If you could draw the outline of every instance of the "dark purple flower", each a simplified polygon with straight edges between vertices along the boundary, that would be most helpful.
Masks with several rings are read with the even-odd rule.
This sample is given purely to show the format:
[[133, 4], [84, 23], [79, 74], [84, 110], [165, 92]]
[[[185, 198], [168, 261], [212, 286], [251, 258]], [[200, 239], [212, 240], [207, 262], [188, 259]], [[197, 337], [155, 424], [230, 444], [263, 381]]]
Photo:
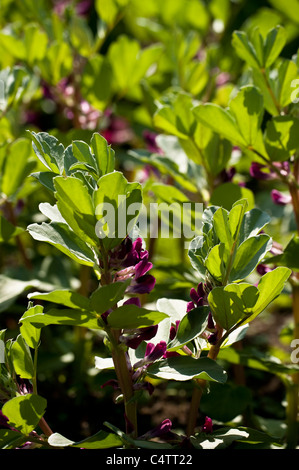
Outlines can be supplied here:
[[217, 336], [217, 332], [215, 332], [211, 334], [208, 337], [208, 342], [213, 345], [215, 345], [216, 344], [218, 339]]
[[152, 343], [148, 343], [146, 347], [145, 358], [146, 362], [153, 362], [162, 357], [166, 351], [167, 347], [166, 342], [164, 341], [160, 341], [156, 346]]
[[172, 425], [172, 423], [170, 419], [164, 419], [158, 426], [144, 434], [145, 435], [140, 436], [140, 439], [150, 439], [163, 436], [167, 434], [171, 431]]
[[135, 364], [134, 365], [134, 369], [138, 369], [146, 366], [161, 358], [165, 354], [167, 349], [167, 345], [165, 341], [160, 341], [158, 344], [148, 343], [147, 344], [144, 358], [139, 361]]
[[291, 196], [289, 195], [282, 194], [282, 193], [275, 189], [271, 191], [271, 196], [272, 200], [275, 204], [284, 206], [285, 205], [289, 204], [291, 201]]
[[163, 355], [163, 359], [164, 357], [165, 359], [171, 357], [177, 357], [181, 355], [176, 351], [165, 351], [167, 352]]
[[158, 329], [158, 325], [154, 325], [152, 326], [146, 327], [135, 330], [132, 333], [124, 331], [124, 334], [120, 336], [120, 341], [124, 343], [129, 347], [133, 349], [137, 349], [138, 346], [144, 341], [148, 341], [153, 338], [156, 334]]
[[197, 289], [193, 288], [191, 288], [190, 293], [190, 298], [192, 299], [187, 305], [187, 312], [197, 307], [202, 306], [207, 304], [207, 297], [206, 293], [204, 289], [203, 283], [199, 283], [197, 287]]
[[122, 304], [125, 305], [135, 305], [139, 307], [141, 307], [141, 302], [139, 298], [137, 297], [131, 297], [131, 298], [127, 300]]
[[[285, 177], [289, 174], [290, 168], [288, 162], [273, 162], [271, 167], [261, 163], [253, 162], [250, 168], [250, 175], [254, 178], [262, 180], [272, 180], [276, 179], [280, 176]], [[273, 165], [277, 170], [273, 169]]]
[[213, 431], [213, 426], [212, 419], [208, 417], [205, 417], [205, 421], [202, 427], [201, 426], [201, 431], [207, 433], [212, 433]]
[[259, 275], [260, 274], [262, 276], [268, 272], [272, 271], [272, 269], [268, 266], [262, 263], [260, 263], [261, 264], [257, 265], [257, 268], [256, 269]]
[[33, 393], [33, 387], [30, 381], [27, 379], [18, 378], [18, 383], [19, 393], [22, 395]]
[[151, 292], [155, 286], [156, 280], [154, 276], [147, 274], [135, 280], [135, 278], [128, 289], [129, 294], [130, 293], [139, 294], [147, 294]]
[[158, 146], [156, 141], [157, 135], [156, 133], [146, 130], [143, 133], [143, 137], [147, 145], [147, 149], [151, 152], [154, 153], [163, 154], [163, 152]]
[[171, 326], [170, 331], [169, 339], [172, 340], [174, 339], [177, 333], [178, 328], [180, 323], [180, 320], [177, 320], [174, 325]]
[[[273, 176], [273, 172], [269, 171], [269, 170], [268, 166], [257, 162], [253, 162], [251, 165], [250, 170], [250, 174], [253, 178], [261, 180], [269, 180], [274, 178], [275, 174]], [[263, 171], [265, 169], [268, 171]]]
[[126, 256], [122, 264], [123, 267], [128, 267], [134, 265], [135, 265], [141, 261], [141, 260], [148, 259], [148, 251], [143, 249], [143, 245], [142, 240], [139, 236], [132, 244], [131, 247]]

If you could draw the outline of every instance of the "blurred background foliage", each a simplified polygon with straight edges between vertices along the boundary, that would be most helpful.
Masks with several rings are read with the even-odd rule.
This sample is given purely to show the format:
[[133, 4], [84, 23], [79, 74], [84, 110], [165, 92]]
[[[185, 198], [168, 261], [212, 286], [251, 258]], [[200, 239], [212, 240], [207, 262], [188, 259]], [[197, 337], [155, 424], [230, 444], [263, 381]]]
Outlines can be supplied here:
[[[213, 102], [225, 107], [235, 89], [252, 81], [251, 72], [236, 54], [231, 42], [234, 30], [252, 32], [257, 26], [263, 36], [278, 24], [285, 28], [287, 40], [281, 56], [290, 60], [297, 53], [299, 30], [299, 1], [263, 0], [56, 0], [1, 0], [0, 16], [0, 167], [1, 171], [0, 324], [12, 338], [17, 335], [19, 319], [28, 305], [26, 295], [31, 290], [71, 287], [88, 295], [97, 285], [86, 268], [79, 268], [48, 245], [33, 241], [25, 229], [29, 223], [42, 220], [38, 207], [40, 201], [53, 203], [51, 194], [31, 175], [43, 169], [33, 151], [28, 131], [44, 131], [56, 136], [65, 146], [75, 139], [89, 141], [93, 132], [100, 132], [116, 150], [116, 163], [128, 179], [142, 181], [144, 188], [144, 201], [207, 201], [218, 187], [232, 180], [250, 192], [253, 202], [272, 216], [268, 230], [277, 242], [284, 244], [295, 229], [292, 211], [289, 207], [275, 205], [270, 196], [269, 185], [252, 177], [249, 172], [251, 159], [234, 148], [224, 151], [222, 166], [210, 169], [211, 180], [207, 182], [201, 165], [190, 160], [177, 135], [164, 135], [155, 116], [162, 104], [173, 103], [172, 99], [178, 92], [182, 100], [177, 109], [182, 125], [189, 122], [187, 101]], [[72, 427], [74, 440], [96, 431], [99, 423], [108, 418], [117, 423], [119, 408], [111, 408], [110, 389], [100, 387], [112, 374], [108, 372], [95, 373], [93, 357], [101, 353], [102, 337], [65, 327], [52, 326], [43, 330], [39, 361], [39, 393], [48, 399], [48, 422], [62, 433]], [[273, 374], [263, 361], [264, 353], [289, 361], [291, 299], [286, 291], [255, 327], [243, 346], [255, 350], [258, 364], [246, 370], [246, 380], [243, 366], [231, 363], [232, 383], [215, 391], [222, 400], [217, 411], [207, 395], [203, 404], [206, 413], [216, 419], [228, 421], [253, 410], [262, 429], [267, 429], [271, 420], [275, 432], [282, 432], [279, 424], [284, 415], [284, 393], [279, 374]], [[189, 289], [197, 284], [182, 239], [147, 239], [157, 281], [154, 291], [144, 302], [153, 303], [160, 297], [188, 299]], [[169, 417], [179, 426], [184, 424], [185, 400], [189, 390], [180, 390], [170, 383], [166, 392], [161, 385], [160, 398], [152, 406], [144, 399], [144, 425]], [[228, 411], [224, 404], [233, 401], [236, 406]]]

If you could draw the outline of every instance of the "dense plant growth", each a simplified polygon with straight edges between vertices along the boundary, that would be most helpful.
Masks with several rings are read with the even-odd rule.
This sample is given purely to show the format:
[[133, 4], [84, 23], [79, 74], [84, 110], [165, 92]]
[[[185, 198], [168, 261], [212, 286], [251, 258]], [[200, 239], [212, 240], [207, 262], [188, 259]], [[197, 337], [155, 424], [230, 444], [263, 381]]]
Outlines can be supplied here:
[[1, 244], [0, 305], [0, 447], [4, 449], [75, 448], [88, 449], [127, 448], [135, 449], [298, 448], [299, 326], [299, 115], [298, 2], [264, 2], [204, 0], [107, 0], [15, 2], [4, 0], [0, 15], [0, 145], [1, 189], [0, 240]]

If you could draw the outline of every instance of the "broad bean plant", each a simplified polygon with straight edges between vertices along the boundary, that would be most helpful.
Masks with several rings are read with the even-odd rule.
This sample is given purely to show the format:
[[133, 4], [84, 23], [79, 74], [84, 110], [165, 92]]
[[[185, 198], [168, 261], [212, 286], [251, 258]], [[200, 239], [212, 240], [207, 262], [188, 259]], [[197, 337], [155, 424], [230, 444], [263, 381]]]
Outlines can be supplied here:
[[[225, 2], [227, 15], [216, 1], [206, 10], [203, 2], [173, 2], [163, 1], [163, 7], [153, 0], [146, 7], [134, 0], [101, 2], [56, 2], [54, 11], [42, 1], [35, 13], [36, 21], [26, 25], [22, 34], [17, 23], [0, 33], [0, 43], [5, 51], [0, 70], [0, 133], [1, 199], [0, 242], [5, 250], [1, 256], [1, 313], [13, 312], [13, 326], [0, 329], [0, 449], [162, 449], [298, 448], [299, 369], [298, 365], [299, 317], [298, 241], [299, 219], [299, 112], [297, 93], [299, 68], [298, 55], [286, 59], [282, 53], [296, 29], [278, 24], [282, 14], [276, 4], [272, 11], [274, 24], [269, 27], [262, 12], [256, 27], [232, 30], [229, 37], [228, 70], [218, 70], [221, 53], [200, 40], [213, 43], [219, 19], [225, 27], [229, 22], [230, 1]], [[61, 430], [58, 414], [60, 395], [44, 386], [57, 373], [58, 379], [54, 386], [76, 390], [79, 405], [90, 398], [97, 427], [80, 438], [70, 428]], [[239, 379], [249, 369], [253, 383], [256, 377], [271, 376], [280, 383], [285, 403], [277, 421], [259, 418], [252, 409], [253, 386]], [[269, 346], [267, 352], [258, 342], [258, 324], [270, 318], [276, 308], [291, 312], [288, 330], [284, 330], [288, 351]], [[180, 423], [178, 402], [171, 417], [166, 414], [157, 422], [144, 425], [144, 408], [152, 409], [166, 389], [185, 397], [184, 416]], [[57, 119], [53, 125], [42, 125], [40, 109], [30, 115], [30, 105], [40, 101], [48, 119]], [[71, 382], [59, 371], [72, 366]], [[104, 412], [107, 405], [113, 411], [110, 421]], [[172, 29], [172, 19], [180, 17], [179, 26]], [[210, 15], [213, 19], [214, 33], [210, 36]], [[86, 20], [97, 16], [97, 26]], [[118, 26], [131, 33], [119, 35]], [[253, 337], [255, 348], [246, 349]], [[7, 2], [7, 18], [13, 19]], [[16, 116], [25, 122], [15, 124]]]

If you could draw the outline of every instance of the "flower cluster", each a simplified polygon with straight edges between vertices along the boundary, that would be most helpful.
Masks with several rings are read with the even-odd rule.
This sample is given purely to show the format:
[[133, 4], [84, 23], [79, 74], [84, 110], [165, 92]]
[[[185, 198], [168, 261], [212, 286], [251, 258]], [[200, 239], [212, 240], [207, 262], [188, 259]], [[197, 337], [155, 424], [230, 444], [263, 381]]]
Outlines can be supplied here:
[[110, 255], [110, 266], [115, 270], [114, 281], [123, 281], [131, 278], [131, 283], [127, 290], [127, 293], [132, 294], [148, 294], [153, 290], [156, 280], [152, 275], [148, 273], [152, 267], [152, 264], [149, 260], [149, 252], [143, 248], [143, 243], [141, 238], [137, 238], [134, 242], [127, 236], [119, 247], [116, 248]]

